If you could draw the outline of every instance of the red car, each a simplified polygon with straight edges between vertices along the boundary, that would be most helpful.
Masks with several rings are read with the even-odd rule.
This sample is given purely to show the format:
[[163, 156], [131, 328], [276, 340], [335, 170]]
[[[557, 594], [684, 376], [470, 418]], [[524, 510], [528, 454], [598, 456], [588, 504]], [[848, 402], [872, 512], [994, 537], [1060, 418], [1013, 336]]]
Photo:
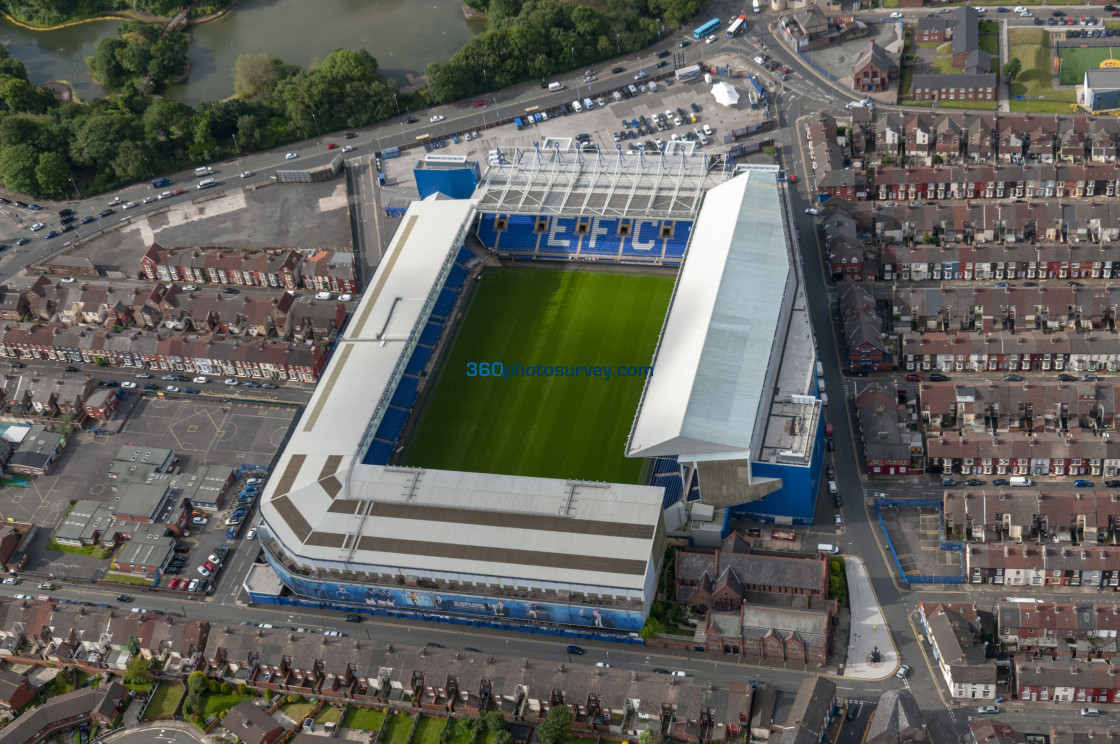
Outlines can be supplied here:
[[178, 188], [174, 193], [174, 195], [180, 195], [186, 193], [186, 190], [182, 188]]
[[1120, 10], [1116, 11], [1112, 11], [1111, 16], [1114, 17], [1120, 17]]
[[218, 569], [215, 564], [209, 561], [203, 561], [203, 565], [206, 569], [212, 573]]
[[481, 99], [477, 100], [476, 100], [474, 106], [479, 107], [487, 105], [487, 101]]
[[173, 590], [177, 588], [181, 580], [178, 578], [173, 578], [168, 585], [168, 589]]
[[922, 381], [922, 375], [918, 374], [911, 373], [906, 376], [907, 381]]
[[338, 147], [339, 146], [335, 143], [328, 143], [327, 148], [329, 150], [337, 149]]
[[796, 183], [797, 182], [797, 178], [795, 174], [791, 174], [790, 173], [788, 181], [792, 183]]

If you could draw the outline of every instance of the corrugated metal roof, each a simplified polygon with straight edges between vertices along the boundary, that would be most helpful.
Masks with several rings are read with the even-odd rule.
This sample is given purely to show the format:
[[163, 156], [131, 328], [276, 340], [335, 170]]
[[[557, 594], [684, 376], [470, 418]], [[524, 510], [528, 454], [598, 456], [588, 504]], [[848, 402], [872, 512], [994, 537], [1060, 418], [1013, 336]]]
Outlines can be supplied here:
[[775, 172], [750, 171], [709, 192], [699, 215], [665, 323], [654, 364], [628, 444], [628, 456], [686, 455], [743, 457], [749, 450], [785, 294], [791, 269]]

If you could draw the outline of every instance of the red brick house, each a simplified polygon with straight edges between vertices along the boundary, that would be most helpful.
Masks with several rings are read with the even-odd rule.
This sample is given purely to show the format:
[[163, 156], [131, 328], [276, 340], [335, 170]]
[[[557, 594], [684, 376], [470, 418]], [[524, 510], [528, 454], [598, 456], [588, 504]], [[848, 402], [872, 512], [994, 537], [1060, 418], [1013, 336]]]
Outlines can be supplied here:
[[0, 706], [10, 711], [17, 711], [29, 703], [37, 694], [35, 689], [25, 676], [8, 671], [0, 670]]
[[222, 727], [245, 744], [272, 744], [284, 734], [284, 728], [263, 710], [249, 701], [245, 701], [231, 708], [222, 722]]
[[1017, 691], [1019, 700], [1037, 702], [1097, 703], [1120, 703], [1120, 674], [1114, 665], [1090, 663], [1080, 659], [1058, 661], [1040, 659], [1018, 661], [1015, 666]]
[[102, 423], [109, 422], [119, 406], [120, 399], [115, 388], [99, 388], [92, 392], [84, 402], [83, 411], [88, 419]]
[[883, 333], [883, 320], [878, 311], [873, 291], [873, 285], [869, 282], [845, 282], [841, 286], [840, 309], [848, 357], [849, 371], [863, 373], [882, 371], [889, 371], [894, 368], [894, 355], [889, 348]]

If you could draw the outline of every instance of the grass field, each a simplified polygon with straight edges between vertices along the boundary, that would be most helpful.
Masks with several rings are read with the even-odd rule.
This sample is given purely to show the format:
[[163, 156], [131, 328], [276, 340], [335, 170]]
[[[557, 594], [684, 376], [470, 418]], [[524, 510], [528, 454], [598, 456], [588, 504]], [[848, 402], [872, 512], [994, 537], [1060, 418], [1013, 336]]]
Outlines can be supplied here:
[[404, 744], [407, 740], [413, 724], [413, 719], [410, 715], [393, 713], [389, 715], [389, 720], [386, 726], [384, 734], [380, 740], [385, 744]]
[[1011, 111], [1048, 112], [1069, 112], [1069, 105], [1075, 102], [1076, 93], [1072, 90], [1053, 90], [1052, 51], [1049, 32], [1041, 29], [1014, 29], [1009, 31], [1009, 59], [1019, 58], [1023, 69], [1011, 85], [1011, 95], [1013, 99], [1022, 96], [1026, 100], [1010, 100]]
[[427, 716], [421, 716], [412, 740], [412, 744], [439, 744], [440, 736], [444, 728], [447, 723], [446, 719]]
[[[637, 483], [644, 462], [623, 457], [624, 445], [644, 383], [643, 377], [617, 376], [617, 367], [649, 367], [672, 289], [673, 278], [570, 271], [502, 269], [484, 273], [405, 453], [405, 464], [419, 467], [517, 475]], [[613, 371], [609, 379], [581, 376], [497, 378], [468, 375], [468, 363], [502, 363], [507, 371], [515, 365], [608, 366]]]
[[351, 728], [369, 731], [379, 731], [385, 715], [383, 711], [368, 708], [356, 707], [350, 707], [347, 711], [346, 715], [342, 722], [340, 728]]
[[1084, 78], [1084, 72], [1088, 69], [1099, 67], [1102, 61], [1112, 58], [1120, 59], [1120, 46], [1110, 47], [1060, 48], [1059, 55], [1061, 62], [1059, 81], [1061, 85], [1074, 85], [1082, 83]]

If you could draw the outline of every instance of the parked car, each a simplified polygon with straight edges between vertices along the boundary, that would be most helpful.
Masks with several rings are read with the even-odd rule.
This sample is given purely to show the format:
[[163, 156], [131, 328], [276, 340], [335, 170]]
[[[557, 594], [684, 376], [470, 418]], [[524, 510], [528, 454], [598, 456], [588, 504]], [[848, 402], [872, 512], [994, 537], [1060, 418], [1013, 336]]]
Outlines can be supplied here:
[[992, 486], [1008, 486], [1009, 484], [1008, 479], [1000, 478], [996, 479], [992, 481]]
[[908, 381], [921, 381], [922, 377], [920, 374], [912, 373], [911, 374], [907, 374], [906, 379]]
[[192, 517], [192, 524], [203, 526], [207, 524], [208, 520], [204, 517]]
[[1090, 481], [1083, 479], [1079, 479], [1074, 481], [1073, 485], [1077, 488], [1092, 488], [1094, 484]]
[[978, 707], [978, 712], [981, 714], [996, 714], [1000, 713], [1000, 707], [997, 705], [986, 705]]

